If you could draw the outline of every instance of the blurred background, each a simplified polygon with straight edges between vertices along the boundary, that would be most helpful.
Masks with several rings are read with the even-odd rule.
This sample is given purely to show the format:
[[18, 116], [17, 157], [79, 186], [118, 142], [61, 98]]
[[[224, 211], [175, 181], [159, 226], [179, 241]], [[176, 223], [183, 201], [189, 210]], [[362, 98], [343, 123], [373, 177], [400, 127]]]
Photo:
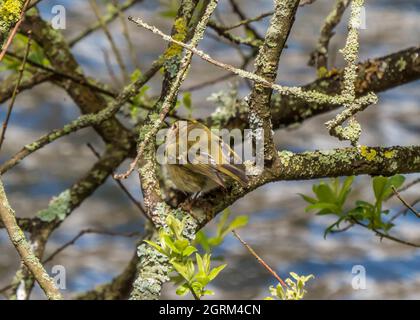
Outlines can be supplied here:
[[[379, 239], [374, 233], [357, 227], [323, 238], [324, 229], [334, 220], [305, 212], [306, 204], [298, 194], [311, 194], [312, 181], [274, 183], [263, 187], [246, 196], [231, 207], [232, 214], [249, 215], [249, 225], [239, 233], [284, 279], [291, 270], [300, 274], [314, 274], [315, 278], [308, 285], [307, 299], [420, 299], [420, 250]], [[3, 177], [10, 202], [20, 217], [30, 217], [47, 206], [51, 198], [70, 186], [89, 169], [96, 158], [85, 144], [90, 142], [100, 151], [104, 145], [92, 129], [85, 129], [51, 144], [29, 157]], [[67, 273], [67, 297], [110, 280], [125, 267], [135, 249], [135, 238], [85, 235], [46, 266], [49, 272], [53, 265], [64, 265]], [[0, 158], [3, 162], [25, 145], [53, 129], [59, 128], [79, 115], [78, 109], [64, 91], [50, 84], [43, 84], [18, 96]], [[372, 146], [411, 145], [420, 143], [419, 81], [379, 94], [380, 102], [357, 116], [363, 127], [361, 144]], [[377, 0], [366, 3], [366, 29], [361, 31], [361, 60], [382, 56], [419, 44], [420, 34], [420, 2], [415, 0]], [[145, 220], [110, 177], [107, 182], [76, 210], [53, 235], [48, 244], [46, 256], [71, 239], [82, 229], [93, 228], [124, 232], [141, 231]], [[299, 8], [296, 21], [281, 60], [277, 82], [288, 85], [303, 85], [315, 79], [315, 70], [307, 65], [310, 52], [315, 48], [321, 25], [335, 1], [319, 0], [313, 4]], [[275, 280], [245, 249], [236, 239], [229, 235], [215, 254], [224, 257], [228, 266], [210, 289], [215, 290], [217, 299], [260, 299], [268, 296], [268, 286], [276, 284]], [[348, 146], [329, 135], [323, 123], [335, 115], [337, 111], [311, 119], [298, 127], [276, 132], [276, 142], [280, 150], [302, 151]], [[87, 74], [115, 86], [105, 62], [103, 51], [109, 52], [111, 66], [117, 74], [119, 70], [103, 32], [99, 30], [76, 45], [72, 51]], [[70, 39], [96, 20], [88, 1], [44, 1], [39, 5], [43, 18], [52, 19], [52, 5], [61, 4], [67, 9], [67, 28], [63, 33]], [[201, 117], [211, 114], [217, 107], [207, 99], [213, 93], [237, 88], [239, 97], [245, 96], [249, 91], [247, 84], [234, 77], [192, 92], [193, 117]], [[144, 72], [167, 46], [160, 38], [142, 29], [129, 25], [140, 68]], [[165, 12], [174, 5], [174, 1], [145, 0], [127, 11], [127, 15], [137, 16], [169, 33], [172, 20], [165, 17]], [[225, 42], [215, 41], [214, 31], [209, 30], [199, 47], [218, 60], [239, 66], [242, 60], [237, 48]], [[20, 262], [4, 230], [0, 230], [0, 288], [9, 284]], [[219, 77], [225, 72], [195, 57], [184, 89]], [[420, 244], [420, 221], [410, 214], [397, 220], [393, 234]], [[346, 35], [347, 12], [330, 45], [331, 58], [338, 67], [344, 65], [338, 49], [343, 47]], [[239, 0], [241, 7], [249, 18], [272, 10], [272, 0]], [[349, 205], [357, 199], [373, 200], [370, 177], [358, 177], [355, 183]], [[110, 24], [110, 29], [131, 70], [135, 69], [128, 58], [130, 54], [123, 37], [119, 19]], [[352, 267], [361, 264], [366, 270], [367, 281], [365, 290], [352, 290]], [[216, 18], [229, 25], [238, 21], [227, 0], [220, 0]], [[137, 174], [133, 174], [124, 184], [137, 198], [141, 199]], [[148, 94], [152, 96], [160, 93], [161, 75], [151, 81]], [[403, 194], [410, 201], [420, 197], [420, 183]], [[394, 199], [386, 204], [392, 214], [402, 209], [401, 203]], [[253, 25], [262, 36], [269, 22], [267, 18]], [[163, 298], [178, 298], [173, 287], [166, 285]], [[211, 235], [218, 219], [204, 229]], [[5, 104], [0, 107], [0, 120], [5, 119]], [[37, 287], [32, 297], [44, 298]], [[408, 182], [420, 175], [406, 175]], [[126, 170], [127, 162], [119, 170]], [[107, 7], [101, 4], [104, 13]], [[252, 70], [252, 62], [247, 69]]]

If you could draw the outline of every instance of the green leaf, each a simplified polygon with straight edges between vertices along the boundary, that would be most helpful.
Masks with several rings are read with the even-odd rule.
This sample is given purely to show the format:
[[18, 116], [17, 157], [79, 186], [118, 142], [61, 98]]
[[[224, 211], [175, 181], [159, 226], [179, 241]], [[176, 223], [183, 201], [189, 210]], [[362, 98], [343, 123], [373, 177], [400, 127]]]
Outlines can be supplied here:
[[174, 252], [180, 254], [181, 252], [175, 245], [171, 237], [170, 236], [165, 234], [164, 236], [163, 234], [163, 240], [166, 246], [167, 246]]
[[404, 183], [405, 179], [405, 177], [401, 175], [395, 175], [389, 178], [383, 177], [382, 176], [374, 177], [372, 182], [375, 196], [376, 199], [379, 203], [387, 199], [392, 193], [393, 192], [392, 187], [393, 185], [397, 190]]
[[200, 282], [194, 281], [195, 282], [191, 283], [191, 286], [196, 294], [198, 294], [196, 295], [200, 297], [202, 296], [202, 292], [204, 288], [202, 284]]
[[183, 94], [183, 98], [182, 100], [183, 104], [187, 110], [191, 111], [192, 109], [192, 103], [191, 94], [190, 92], [186, 92]]
[[214, 295], [214, 292], [211, 290], [204, 290], [203, 293], [203, 295]]
[[197, 243], [207, 252], [210, 250], [209, 239], [207, 235], [201, 230], [196, 234], [195, 241]]
[[130, 76], [130, 78], [131, 82], [135, 82], [135, 81], [139, 80], [142, 75], [142, 73], [140, 69], [136, 68], [132, 73]]
[[222, 236], [221, 235], [217, 237], [214, 237], [210, 238], [208, 242], [211, 247], [216, 247], [220, 245], [223, 241], [224, 240]]
[[225, 209], [222, 214], [220, 218], [219, 222], [217, 226], [217, 233], [218, 235], [222, 234], [224, 229], [226, 228], [226, 224], [229, 217], [231, 213], [229, 209]]
[[354, 176], [348, 176], [344, 181], [337, 199], [340, 206], [342, 206], [345, 202], [349, 193], [350, 193], [352, 184], [353, 184], [354, 178]]
[[204, 273], [203, 272], [199, 272], [195, 275], [194, 279], [201, 284], [203, 288], [207, 285], [210, 281], [209, 277]]
[[372, 183], [375, 196], [376, 200], [378, 201], [382, 201], [384, 198], [385, 193], [387, 186], [388, 179], [385, 177], [381, 176], [377, 176], [372, 179]]
[[189, 241], [186, 239], [178, 239], [174, 241], [175, 248], [176, 247], [178, 249], [179, 253], [182, 253], [189, 245]]
[[208, 278], [209, 276], [210, 281], [214, 280], [218, 275], [227, 265], [228, 264], [224, 264], [222, 265], [221, 265], [212, 269], [210, 272]]
[[307, 202], [311, 204], [314, 204], [318, 202], [317, 200], [313, 198], [300, 193], [298, 194]]
[[333, 213], [337, 214], [341, 213], [340, 210], [340, 208], [334, 203], [319, 202], [312, 205], [309, 205], [305, 210], [305, 211], [316, 210], [320, 210], [327, 209], [327, 212], [323, 214]]
[[200, 272], [206, 273], [203, 259], [200, 254], [196, 253], [196, 258], [198, 270]]
[[188, 284], [184, 284], [180, 286], [179, 286], [176, 291], [176, 294], [180, 296], [183, 296], [187, 294], [190, 290], [187, 285]]
[[388, 179], [387, 186], [387, 188], [384, 195], [384, 199], [386, 199], [393, 193], [392, 186], [396, 189], [399, 189], [403, 184], [405, 180], [405, 177], [401, 175], [394, 175]]
[[237, 229], [241, 228], [247, 225], [249, 220], [249, 217], [245, 215], [240, 215], [242, 216], [238, 216], [230, 223], [229, 228], [230, 230]]
[[188, 281], [189, 281], [192, 279], [194, 272], [191, 273], [191, 270], [188, 264], [186, 265], [184, 265], [173, 260], [170, 261], [170, 262], [174, 268], [182, 277]]
[[195, 266], [192, 260], [193, 259], [189, 259], [186, 264], [189, 277], [188, 279], [192, 279], [194, 276], [195, 270]]
[[242, 215], [234, 218], [232, 222], [229, 223], [229, 224], [223, 231], [220, 235], [221, 240], [219, 244], [223, 241], [224, 237], [230, 232], [235, 229], [239, 229], [247, 225], [249, 220], [248, 216], [244, 215]]
[[197, 251], [197, 249], [196, 248], [192, 246], [189, 246], [183, 250], [182, 255], [186, 257], [188, 257], [193, 253]]
[[162, 250], [161, 246], [154, 242], [149, 240], [144, 240], [144, 242], [145, 242], [154, 248], [158, 251], [162, 253], [163, 253], [163, 248]]
[[323, 237], [325, 238], [323, 239], [326, 239], [328, 234], [332, 232], [333, 232], [335, 227], [339, 227], [339, 225], [345, 218], [346, 217], [342, 217], [332, 224], [325, 229]]
[[332, 203], [335, 202], [335, 198], [336, 198], [334, 193], [330, 187], [331, 186], [326, 185], [325, 183], [321, 182], [322, 183], [316, 186], [316, 184], [313, 189], [315, 194], [316, 194], [320, 202], [328, 202]]

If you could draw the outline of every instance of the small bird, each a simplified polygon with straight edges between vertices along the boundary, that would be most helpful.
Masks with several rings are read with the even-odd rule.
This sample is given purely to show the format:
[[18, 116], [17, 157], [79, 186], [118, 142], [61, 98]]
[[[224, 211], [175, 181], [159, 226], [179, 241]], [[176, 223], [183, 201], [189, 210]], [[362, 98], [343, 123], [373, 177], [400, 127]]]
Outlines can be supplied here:
[[204, 125], [196, 121], [179, 120], [171, 126], [166, 136], [166, 142], [165, 151], [170, 161], [166, 164], [166, 169], [170, 179], [175, 185], [178, 190], [188, 193], [193, 193], [197, 194], [207, 192], [219, 186], [225, 188], [229, 181], [238, 181], [242, 186], [246, 186], [248, 182], [248, 178], [245, 173], [243, 165], [234, 164], [233, 159], [239, 159], [237, 154], [217, 135]]

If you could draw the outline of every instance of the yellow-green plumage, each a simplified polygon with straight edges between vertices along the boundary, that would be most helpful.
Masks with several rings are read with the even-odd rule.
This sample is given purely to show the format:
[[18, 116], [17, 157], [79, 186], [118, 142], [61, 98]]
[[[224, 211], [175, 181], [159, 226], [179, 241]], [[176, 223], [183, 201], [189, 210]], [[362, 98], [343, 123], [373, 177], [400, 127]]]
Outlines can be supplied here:
[[[233, 180], [238, 182], [244, 186], [248, 183], [248, 179], [245, 173], [242, 165], [235, 164], [231, 163], [233, 159], [238, 157], [231, 148], [224, 143], [221, 139], [205, 126], [195, 121], [178, 121], [171, 126], [167, 135], [166, 153], [172, 155], [176, 155], [177, 164], [166, 164], [167, 172], [171, 180], [179, 190], [190, 193], [206, 192], [218, 186], [225, 187], [228, 182]], [[194, 141], [188, 141], [183, 137], [183, 133], [196, 138]], [[186, 148], [179, 147], [184, 140], [186, 143]], [[184, 164], [180, 163], [179, 160], [185, 160]], [[191, 151], [188, 159], [187, 151]], [[212, 150], [212, 140], [214, 144]]]

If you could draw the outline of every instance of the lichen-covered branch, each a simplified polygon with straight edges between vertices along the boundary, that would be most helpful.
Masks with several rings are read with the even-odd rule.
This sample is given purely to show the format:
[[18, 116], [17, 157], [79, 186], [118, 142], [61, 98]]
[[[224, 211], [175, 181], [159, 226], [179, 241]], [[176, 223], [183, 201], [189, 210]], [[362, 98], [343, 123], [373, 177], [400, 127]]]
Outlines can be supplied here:
[[[155, 136], [163, 121], [168, 113], [174, 106], [179, 89], [184, 80], [189, 69], [193, 53], [191, 51], [187, 51], [178, 64], [176, 61], [180, 58], [178, 54], [175, 60], [175, 64], [177, 71], [173, 78], [164, 80], [164, 86], [166, 81], [169, 89], [163, 88], [162, 95], [157, 105], [157, 111], [149, 117], [148, 124], [141, 128], [139, 143], [139, 153], [143, 158], [143, 163], [139, 165], [138, 171], [140, 176], [145, 207], [148, 214], [152, 219], [156, 227], [164, 226], [165, 217], [170, 212], [170, 208], [162, 199], [158, 178], [156, 174], [155, 141]], [[166, 257], [161, 254], [156, 250], [145, 243], [141, 243], [138, 248], [138, 255], [140, 260], [138, 268], [138, 273], [129, 299], [142, 299], [150, 300], [159, 298], [163, 283], [169, 280], [168, 275], [170, 268]], [[195, 27], [193, 35], [190, 42], [192, 47], [196, 47], [202, 38], [209, 20], [217, 5], [218, 0], [210, 0], [207, 3], [198, 23]], [[173, 43], [168, 50], [173, 47]], [[170, 77], [169, 73], [166, 77]]]
[[[42, 258], [46, 244], [52, 232], [57, 229], [66, 218], [87, 198], [100, 186], [101, 186], [112, 173], [128, 156], [129, 150], [121, 148], [122, 146], [110, 144], [102, 156], [92, 167], [85, 176], [68, 189], [62, 192], [52, 200], [47, 208], [39, 212], [38, 217], [31, 220], [36, 225], [31, 229], [32, 233], [31, 241], [36, 249], [36, 257]], [[17, 298], [16, 291], [20, 288], [21, 295], [28, 299], [33, 286], [33, 279], [25, 268], [21, 268], [17, 271], [13, 281], [12, 298]]]
[[254, 73], [234, 67], [234, 66], [215, 60], [209, 55], [188, 44], [181, 42], [166, 34], [157, 28], [146, 23], [141, 18], [132, 19], [134, 18], [129, 17], [130, 20], [140, 26], [160, 36], [165, 40], [180, 46], [192, 52], [202, 59], [212, 64], [235, 74], [244, 79], [247, 79], [273, 89], [282, 95], [289, 95], [294, 96], [312, 103], [329, 103], [339, 105], [347, 103], [348, 101], [346, 96], [342, 95], [333, 96], [324, 94], [320, 92], [309, 90], [303, 90], [302, 87], [292, 87], [284, 86], [270, 82]]
[[66, 125], [61, 129], [53, 130], [52, 132], [45, 135], [33, 142], [25, 146], [10, 159], [8, 160], [0, 166], [0, 174], [4, 173], [8, 170], [12, 168], [29, 155], [40, 149], [46, 145], [60, 138], [84, 128], [92, 126], [96, 126], [113, 117], [126, 102], [139, 91], [142, 86], [157, 72], [160, 67], [160, 63], [155, 63], [149, 71], [144, 74], [138, 79], [123, 89], [116, 99], [109, 102], [106, 108], [101, 110], [97, 113], [83, 115]]
[[[32, 30], [33, 38], [37, 43], [41, 45], [47, 58], [49, 59], [54, 68], [60, 72], [71, 75], [82, 80], [85, 77], [79, 65], [72, 54], [66, 41], [60, 31], [52, 28], [48, 23], [41, 19], [38, 13], [35, 9], [30, 9], [22, 26], [23, 31]], [[80, 84], [64, 79], [60, 83], [84, 114], [96, 113], [103, 109], [107, 106], [106, 100], [99, 94], [93, 90]], [[101, 137], [108, 143], [114, 143], [127, 146], [134, 147], [134, 140], [131, 133], [114, 117], [94, 127]]]
[[420, 146], [402, 147], [398, 146], [392, 147], [371, 147], [364, 146], [357, 148], [357, 147], [299, 153], [295, 153], [288, 151], [280, 151], [277, 160], [270, 168], [266, 168], [262, 174], [252, 179], [246, 188], [232, 186], [226, 190], [218, 189], [204, 195], [193, 201], [187, 200], [180, 206], [185, 209], [192, 208], [195, 217], [199, 218], [199, 225], [203, 226], [214, 218], [214, 216], [247, 194], [261, 186], [271, 182], [294, 180], [305, 180], [332, 177], [359, 175], [376, 175], [391, 176], [397, 174], [404, 174], [420, 172]]
[[[284, 48], [295, 18], [295, 14], [299, 4], [299, 0], [288, 1], [274, 0], [275, 5], [274, 14], [270, 20], [270, 24], [266, 33], [264, 43], [260, 50], [255, 63], [255, 74], [269, 82], [272, 83], [276, 80], [279, 60]], [[264, 156], [267, 161], [271, 161], [276, 154], [272, 134], [272, 128], [270, 106], [272, 92], [272, 88], [256, 82], [250, 95], [249, 100], [248, 118], [250, 127], [253, 131], [255, 135], [260, 128], [264, 135]]]
[[1, 0], [0, 3], [0, 49], [4, 49], [5, 43], [9, 33], [15, 25], [20, 19], [26, 0]]
[[101, 15], [100, 9], [99, 8], [96, 2], [96, 0], [89, 0], [89, 2], [94, 13], [104, 33], [110, 44], [112, 50], [119, 66], [120, 68], [125, 81], [129, 81], [129, 75], [124, 60], [120, 51], [116, 43], [115, 42], [113, 37], [105, 21]]
[[[137, 255], [139, 260], [138, 273], [133, 284], [133, 289], [130, 295], [130, 300], [154, 300], [159, 299], [161, 291], [162, 285], [169, 280], [170, 265], [167, 257], [163, 255], [146, 243], [144, 242], [138, 246]], [[151, 240], [156, 240], [156, 232]]]
[[213, 29], [219, 35], [225, 38], [233, 43], [240, 45], [245, 45], [250, 47], [254, 49], [257, 49], [262, 45], [263, 41], [259, 39], [245, 38], [235, 35], [232, 33], [227, 31], [222, 25], [215, 21], [210, 19], [209, 23], [209, 27]]
[[[23, 74], [23, 78], [18, 88], [19, 92], [31, 89], [37, 85], [45, 82], [51, 80], [51, 75], [43, 72], [37, 72], [30, 75], [26, 73]], [[18, 80], [19, 75], [17, 73], [13, 73], [0, 83], [0, 103], [3, 103], [12, 97], [14, 89]]]
[[28, 268], [45, 293], [48, 299], [57, 300], [61, 300], [62, 297], [53, 280], [47, 273], [37, 257], [35, 256], [31, 247], [27, 241], [23, 232], [19, 227], [16, 220], [14, 211], [10, 206], [6, 196], [2, 181], [0, 179], [0, 215], [2, 219], [11, 240], [26, 267]]
[[[331, 135], [336, 137], [340, 140], [349, 140], [353, 146], [356, 146], [359, 140], [361, 133], [361, 126], [354, 117], [355, 114], [363, 110], [370, 104], [376, 103], [377, 99], [375, 93], [369, 93], [366, 97], [367, 103], [363, 103], [361, 100], [357, 101], [356, 91], [357, 67], [359, 46], [359, 34], [358, 29], [360, 28], [361, 20], [361, 11], [365, 0], [352, 0], [351, 13], [349, 23], [349, 30], [345, 47], [341, 51], [347, 64], [344, 70], [344, 74], [342, 96], [346, 98], [347, 101], [344, 105], [346, 109], [339, 115], [334, 120], [330, 121], [325, 124]], [[348, 125], [344, 127], [341, 125], [350, 118]]]
[[334, 30], [336, 26], [340, 23], [342, 17], [351, 0], [337, 0], [332, 11], [328, 15], [321, 29], [320, 36], [315, 50], [311, 53], [310, 58], [309, 65], [314, 66], [319, 70], [328, 71], [328, 51], [329, 43], [331, 39], [334, 34]]
[[31, 38], [29, 38], [26, 46], [24, 58], [19, 69], [18, 70], [18, 78], [14, 89], [12, 95], [11, 100], [8, 106], [7, 115], [6, 113], [6, 118], [4, 121], [2, 129], [0, 136], [0, 151], [5, 137], [5, 135], [10, 118], [14, 105], [18, 93], [18, 89], [21, 83], [25, 69], [27, 60], [31, 46]]
[[[181, 61], [181, 65], [169, 89], [162, 102], [157, 102], [158, 111], [151, 114], [146, 122], [142, 127], [139, 138], [140, 143], [139, 143], [137, 155], [135, 159], [130, 166], [129, 170], [124, 174], [116, 176], [120, 179], [124, 179], [128, 177], [135, 168], [143, 155], [147, 146], [150, 142], [154, 143], [155, 136], [162, 125], [166, 117], [175, 105], [177, 95], [181, 85], [185, 79], [188, 72], [193, 54], [193, 51], [188, 51]], [[207, 8], [202, 18], [196, 27], [190, 46], [195, 48], [203, 37], [208, 21], [217, 4], [218, 0], [211, 0], [207, 6]], [[172, 58], [177, 49], [177, 47], [170, 52], [171, 46], [165, 54], [167, 58]], [[133, 18], [129, 17], [129, 21], [134, 21]]]
[[[108, 24], [115, 20], [118, 16], [120, 11], [125, 11], [129, 9], [133, 6], [138, 3], [140, 3], [144, 0], [128, 0], [119, 6], [118, 10], [113, 11], [109, 13], [102, 18], [104, 23]], [[69, 46], [71, 47], [73, 46], [94, 32], [101, 28], [101, 23], [97, 22], [95, 22], [89, 27], [69, 41]]]
[[[358, 72], [356, 82], [356, 93], [358, 97], [365, 95], [370, 92], [378, 93], [420, 79], [420, 47], [416, 46], [386, 56], [368, 60], [358, 65]], [[277, 129], [300, 124], [306, 120], [318, 115], [337, 109], [340, 106], [329, 103], [321, 103], [309, 102], [291, 95], [287, 96], [274, 93], [271, 102], [272, 121], [274, 129]], [[210, 126], [216, 123], [228, 128], [245, 128], [247, 121], [247, 111], [243, 108], [241, 104], [236, 104], [233, 110], [228, 110], [222, 113], [215, 113], [204, 121]], [[335, 73], [323, 78], [317, 80], [302, 87], [303, 91], [318, 91], [327, 94], [336, 95], [340, 93], [343, 86], [343, 70], [337, 70]]]

